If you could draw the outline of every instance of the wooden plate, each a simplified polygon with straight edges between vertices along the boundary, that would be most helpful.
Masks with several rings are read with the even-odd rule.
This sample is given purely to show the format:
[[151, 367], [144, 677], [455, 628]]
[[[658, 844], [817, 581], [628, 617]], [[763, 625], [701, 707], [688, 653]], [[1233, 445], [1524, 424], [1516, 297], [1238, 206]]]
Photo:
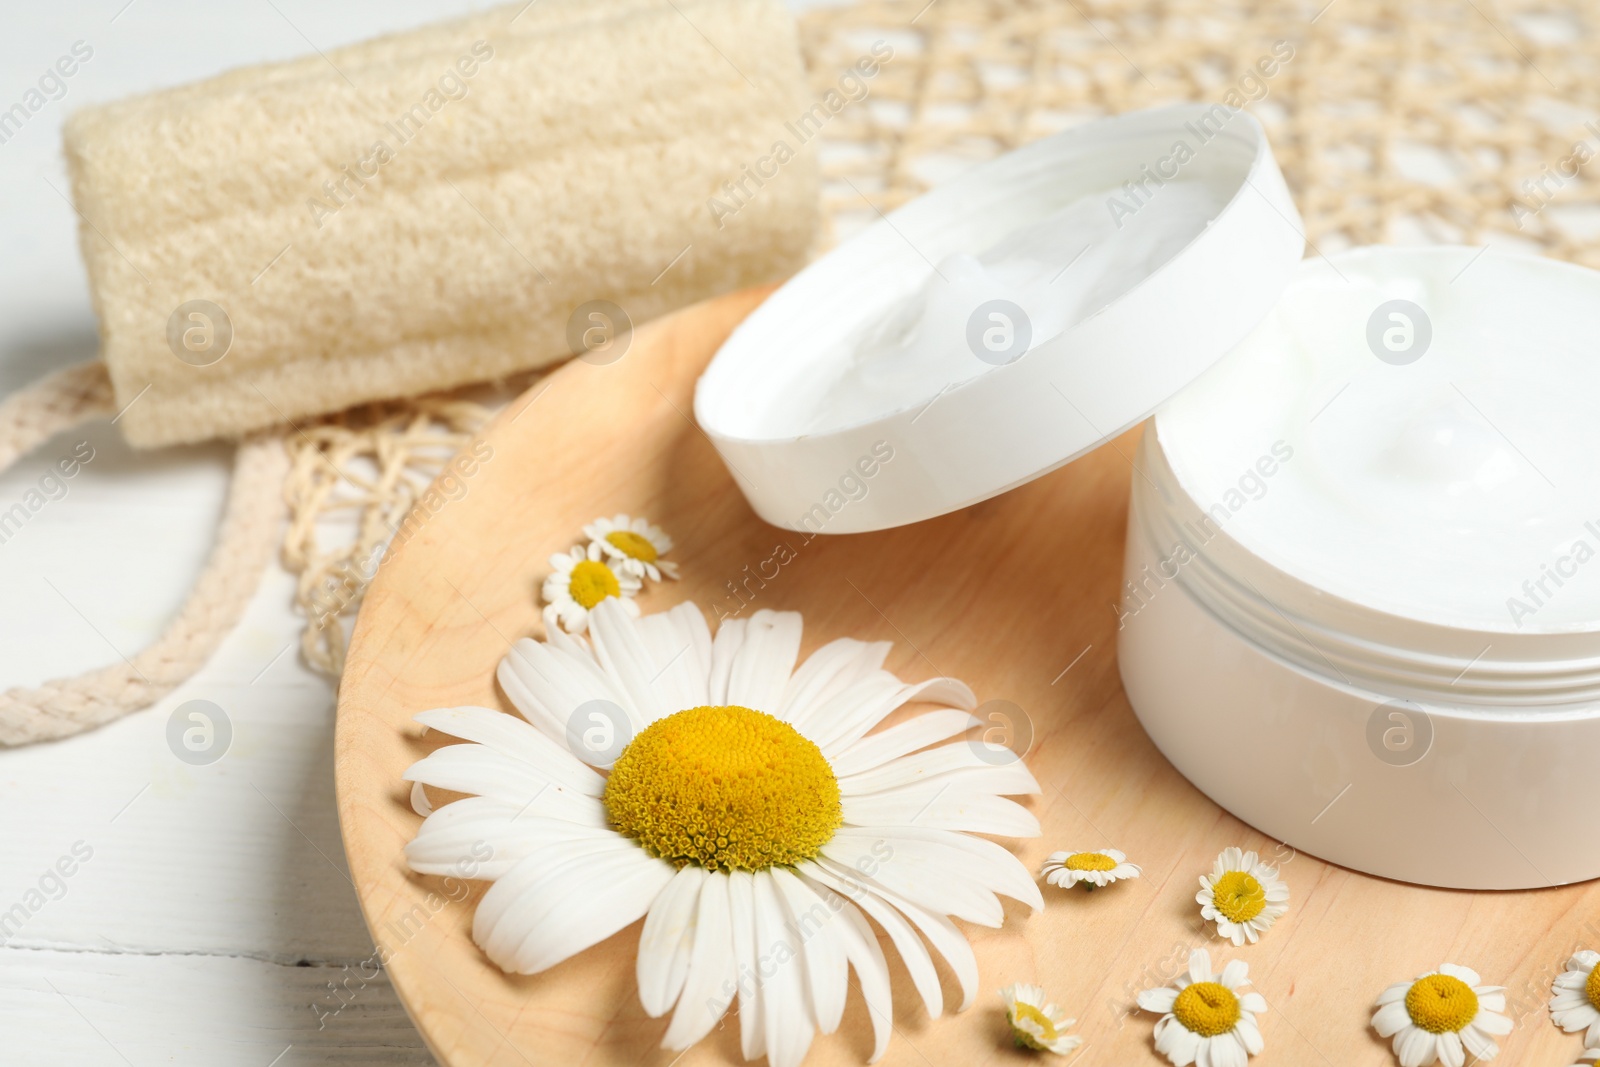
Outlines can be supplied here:
[[[640, 329], [624, 359], [605, 367], [575, 361], [534, 386], [485, 432], [492, 456], [459, 481], [382, 567], [360, 614], [338, 703], [338, 804], [352, 877], [390, 978], [436, 1056], [449, 1067], [528, 1064], [669, 1065], [675, 1056], [657, 1048], [666, 1024], [642, 1013], [633, 982], [637, 925], [538, 977], [508, 977], [489, 964], [468, 936], [480, 888], [407, 872], [401, 850], [419, 825], [400, 774], [437, 743], [410, 720], [416, 711], [452, 704], [510, 707], [493, 686], [493, 669], [513, 638], [542, 632], [535, 598], [551, 552], [577, 543], [584, 522], [620, 511], [649, 516], [676, 537], [683, 580], [647, 588], [640, 607], [660, 611], [687, 597], [712, 618], [767, 606], [806, 613], [804, 653], [840, 634], [895, 642], [887, 667], [910, 680], [943, 672], [969, 681], [982, 700], [1005, 699], [1025, 709], [1034, 735], [1029, 763], [1045, 792], [1028, 801], [1046, 829], [1042, 839], [1010, 843], [1031, 868], [1053, 849], [1119, 847], [1144, 867], [1144, 878], [1092, 893], [1048, 888], [1042, 914], [1011, 905], [1002, 931], [968, 928], [981, 965], [983, 993], [972, 1011], [929, 1019], [889, 943], [897, 1026], [885, 1064], [1018, 1063], [995, 989], [1013, 981], [1037, 981], [1072, 1016], [1086, 1042], [1075, 1063], [1155, 1064], [1150, 1017], [1132, 1006], [1137, 990], [1169, 981], [1196, 945], [1210, 945], [1214, 960], [1243, 957], [1272, 1010], [1262, 1018], [1268, 1064], [1386, 1064], [1393, 1056], [1368, 1027], [1372, 999], [1387, 985], [1449, 961], [1477, 968], [1488, 982], [1506, 984], [1517, 1025], [1500, 1062], [1565, 1064], [1577, 1057], [1579, 1038], [1558, 1033], [1544, 1008], [1551, 980], [1579, 944], [1600, 948], [1600, 887], [1497, 894], [1426, 890], [1336, 869], [1255, 832], [1209, 802], [1168, 765], [1142, 732], [1122, 692], [1115, 663], [1116, 602], [1135, 431], [1079, 461], [997, 499], [908, 529], [810, 540], [756, 520], [690, 414], [695, 377], [729, 331], [765, 294], [745, 291], [690, 309]], [[1257, 945], [1237, 950], [1208, 936], [1194, 899], [1198, 876], [1232, 843], [1277, 859], [1292, 890], [1292, 911]], [[864, 1006], [854, 993], [840, 1032], [815, 1042], [808, 1064], [861, 1064], [872, 1045]], [[737, 1020], [731, 1016], [681, 1064], [738, 1064]]]

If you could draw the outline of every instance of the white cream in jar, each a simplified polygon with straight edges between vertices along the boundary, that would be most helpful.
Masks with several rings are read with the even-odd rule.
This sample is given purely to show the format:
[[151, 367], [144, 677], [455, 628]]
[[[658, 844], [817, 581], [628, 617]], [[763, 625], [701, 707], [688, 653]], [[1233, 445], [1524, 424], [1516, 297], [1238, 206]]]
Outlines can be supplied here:
[[1589, 353], [1600, 330], [1600, 273], [1554, 261], [1460, 248], [1371, 248], [1304, 263], [1259, 328], [1163, 408], [1146, 430], [1133, 483], [1119, 629], [1119, 662], [1128, 697], [1147, 732], [1178, 769], [1215, 800], [1261, 830], [1321, 857], [1387, 877], [1462, 888], [1525, 888], [1600, 877], [1600, 832], [1587, 812], [1600, 733], [1600, 365]]
[[[1450, 249], [1372, 250], [1307, 265], [1253, 336], [1170, 402], [1157, 419], [1162, 446], [1179, 481], [1208, 507], [1230, 498], [1224, 521], [1230, 536], [1277, 568], [1329, 593], [1417, 620], [1486, 631], [1539, 632], [1594, 628], [1600, 618], [1600, 296], [1595, 273], [1564, 264]], [[1255, 469], [1261, 456], [1293, 452], [1267, 478]]]

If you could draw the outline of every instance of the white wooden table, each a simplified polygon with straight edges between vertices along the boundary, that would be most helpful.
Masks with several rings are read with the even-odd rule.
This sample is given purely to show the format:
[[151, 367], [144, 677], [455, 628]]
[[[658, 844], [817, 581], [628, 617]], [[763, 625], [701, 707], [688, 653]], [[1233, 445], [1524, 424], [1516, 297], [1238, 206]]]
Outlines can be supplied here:
[[[432, 1060], [383, 976], [364, 983], [355, 968], [374, 950], [347, 878], [332, 797], [332, 687], [298, 663], [290, 576], [273, 568], [243, 621], [206, 668], [158, 706], [69, 741], [0, 752], [0, 1063], [24, 1065], [148, 1065], [428, 1064]], [[484, 6], [467, 0], [364, 0], [327, 6], [303, 0], [247, 0], [221, 5], [185, 0], [79, 0], [13, 7], [0, 43], [0, 111], [10, 107], [77, 41], [93, 54], [0, 150], [0, 392], [17, 388], [45, 371], [96, 355], [95, 333], [58, 144], [61, 121], [76, 106], [205, 76], [242, 63], [297, 55]], [[105, 424], [58, 440], [0, 478], [0, 512], [22, 498], [53, 460], [87, 438], [95, 459], [0, 549], [0, 685], [30, 684], [103, 664], [150, 642], [178, 606], [210, 546], [232, 460], [223, 445], [135, 455]], [[234, 729], [227, 755], [209, 766], [186, 765], [167, 747], [166, 722], [178, 703], [201, 698], [223, 707]]]

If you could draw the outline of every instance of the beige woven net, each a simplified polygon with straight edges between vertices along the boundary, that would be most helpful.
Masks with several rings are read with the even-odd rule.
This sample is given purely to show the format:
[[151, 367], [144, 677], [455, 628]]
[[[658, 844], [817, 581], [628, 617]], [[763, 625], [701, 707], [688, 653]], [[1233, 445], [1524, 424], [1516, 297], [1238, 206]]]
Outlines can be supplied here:
[[[1174, 101], [1242, 101], [1264, 122], [1305, 221], [1312, 255], [1370, 243], [1463, 243], [1539, 252], [1600, 268], [1600, 203], [1586, 171], [1600, 146], [1600, 7], [1584, 1], [1565, 8], [1523, 0], [1316, 0], [1313, 4], [1210, 0], [1055, 0], [1030, 4], [975, 0], [883, 0], [808, 12], [801, 19], [802, 48], [814, 90], [850, 100], [821, 130], [827, 245], [978, 161], [1091, 118]], [[333, 676], [343, 667], [344, 628], [382, 557], [382, 548], [442, 461], [488, 418], [487, 405], [461, 394], [374, 406], [289, 434], [293, 465], [287, 490], [294, 519], [284, 561], [299, 577], [299, 604], [308, 617], [303, 649], [310, 664]], [[879, 41], [894, 53], [871, 80], [845, 76]]]

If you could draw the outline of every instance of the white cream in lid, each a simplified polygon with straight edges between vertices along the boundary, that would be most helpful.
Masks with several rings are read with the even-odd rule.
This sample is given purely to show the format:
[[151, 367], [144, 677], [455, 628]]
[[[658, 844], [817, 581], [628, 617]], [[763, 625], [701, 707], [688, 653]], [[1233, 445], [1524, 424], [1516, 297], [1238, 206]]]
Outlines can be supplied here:
[[[1059, 466], [1143, 419], [1243, 338], [1271, 307], [1304, 246], [1297, 213], [1259, 123], [1247, 113], [1209, 105], [1175, 105], [1086, 124], [1011, 152], [893, 212], [809, 266], [765, 301], [730, 336], [697, 384], [694, 415], [759, 516], [780, 526], [834, 535], [880, 529], [930, 518], [996, 495]], [[1017, 305], [1038, 329], [1027, 345], [982, 352], [971, 337], [983, 334], [989, 300]], [[859, 472], [872, 479], [869, 492], [845, 496], [839, 487]]]
[[[991, 301], [1007, 301], [1023, 310], [1030, 347], [1048, 342], [1127, 293], [1196, 238], [1225, 207], [1230, 190], [1180, 177], [1169, 182], [1134, 214], [1115, 217], [1106, 207], [1121, 194], [1115, 186], [1079, 196], [1043, 218], [1030, 220], [972, 253], [951, 253], [930, 269], [924, 281], [859, 325], [820, 366], [818, 375], [798, 383], [777, 412], [805, 413], [807, 420], [799, 432], [817, 433], [867, 422], [885, 413], [927, 405], [935, 396], [1010, 361], [1004, 348], [1021, 324], [1003, 318], [982, 324], [994, 333], [990, 359], [978, 358], [968, 327], [974, 314]], [[906, 287], [915, 274], [884, 281]]]
[[1303, 265], [1268, 318], [1244, 342], [1163, 408], [1156, 423], [1163, 451], [1181, 483], [1236, 543], [1308, 586], [1365, 607], [1436, 625], [1490, 633], [1545, 634], [1600, 631], [1600, 273], [1553, 261], [1458, 248], [1373, 248]]

